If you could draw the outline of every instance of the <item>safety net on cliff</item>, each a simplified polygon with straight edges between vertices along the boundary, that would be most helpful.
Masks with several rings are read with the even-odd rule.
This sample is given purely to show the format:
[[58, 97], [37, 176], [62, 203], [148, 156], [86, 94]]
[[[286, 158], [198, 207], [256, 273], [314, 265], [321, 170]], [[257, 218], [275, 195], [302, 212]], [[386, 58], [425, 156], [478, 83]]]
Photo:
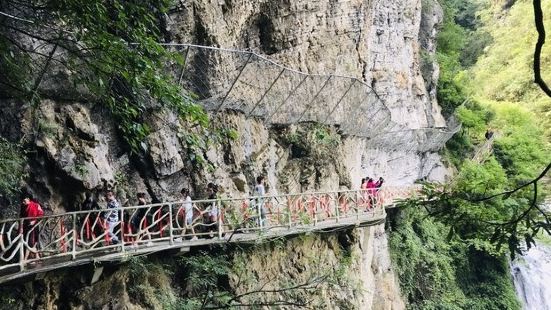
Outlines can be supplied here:
[[168, 47], [182, 53], [185, 65], [173, 68], [178, 83], [195, 95], [198, 102], [209, 111], [233, 110], [242, 112], [248, 117], [254, 117], [262, 120], [269, 125], [276, 124], [288, 125], [304, 122], [314, 122], [337, 127], [343, 134], [369, 138], [369, 147], [376, 149], [425, 152], [439, 150], [459, 129], [461, 125], [455, 124], [450, 127], [437, 127], [412, 129], [393, 121], [389, 109], [373, 89], [364, 82], [356, 78], [336, 75], [325, 75], [309, 74], [290, 69], [253, 52], [184, 44], [167, 44]]

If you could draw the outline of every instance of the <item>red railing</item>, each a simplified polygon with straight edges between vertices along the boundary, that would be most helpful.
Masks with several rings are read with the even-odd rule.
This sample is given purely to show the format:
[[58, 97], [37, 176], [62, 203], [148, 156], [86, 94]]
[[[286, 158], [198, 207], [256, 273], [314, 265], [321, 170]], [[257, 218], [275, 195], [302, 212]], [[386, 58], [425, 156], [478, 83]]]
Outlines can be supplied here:
[[[352, 218], [368, 219], [385, 216], [384, 207], [393, 204], [396, 200], [406, 198], [418, 192], [419, 186], [408, 187], [386, 187], [370, 192], [366, 190], [292, 194], [271, 196], [192, 201], [192, 214], [186, 214], [185, 202], [175, 202], [127, 207], [117, 209], [71, 212], [37, 218], [10, 219], [0, 221], [0, 275], [8, 270], [23, 270], [35, 264], [53, 264], [67, 259], [74, 260], [80, 257], [100, 256], [115, 252], [129, 252], [137, 248], [164, 244], [172, 246], [176, 243], [184, 243], [193, 239], [223, 238], [234, 234], [269, 231], [287, 231], [300, 227], [304, 229], [314, 229], [322, 223], [336, 223]], [[118, 222], [109, 223], [106, 215], [110, 212], [119, 212]]]

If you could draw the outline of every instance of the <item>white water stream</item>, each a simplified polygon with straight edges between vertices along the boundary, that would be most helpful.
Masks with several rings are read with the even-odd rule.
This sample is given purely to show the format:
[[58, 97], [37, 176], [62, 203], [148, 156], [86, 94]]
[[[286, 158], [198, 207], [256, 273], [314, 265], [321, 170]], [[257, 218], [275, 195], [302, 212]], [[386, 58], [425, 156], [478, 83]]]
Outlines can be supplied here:
[[[525, 310], [551, 310], [551, 243], [544, 241], [551, 241], [551, 237], [544, 235], [545, 240], [536, 240], [537, 246], [532, 248], [522, 257], [517, 258], [511, 264], [511, 268], [515, 286], [518, 296], [522, 303]], [[545, 204], [548, 211], [551, 207], [551, 204]]]
[[526, 255], [517, 259], [511, 263], [511, 267], [515, 285], [519, 298], [523, 304], [523, 308], [527, 310], [551, 310], [551, 247], [544, 245], [540, 243], [537, 247], [530, 249]]

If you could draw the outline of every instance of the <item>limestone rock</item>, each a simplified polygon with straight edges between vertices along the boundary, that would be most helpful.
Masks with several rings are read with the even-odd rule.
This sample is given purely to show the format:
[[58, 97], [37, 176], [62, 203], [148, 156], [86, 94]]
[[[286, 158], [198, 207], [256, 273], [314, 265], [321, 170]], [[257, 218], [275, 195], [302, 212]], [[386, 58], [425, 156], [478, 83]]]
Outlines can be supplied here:
[[173, 131], [162, 129], [161, 130], [151, 133], [148, 138], [149, 153], [153, 162], [157, 176], [163, 177], [164, 176], [168, 176], [174, 174], [184, 168], [184, 163], [180, 154], [181, 151], [179, 139]]

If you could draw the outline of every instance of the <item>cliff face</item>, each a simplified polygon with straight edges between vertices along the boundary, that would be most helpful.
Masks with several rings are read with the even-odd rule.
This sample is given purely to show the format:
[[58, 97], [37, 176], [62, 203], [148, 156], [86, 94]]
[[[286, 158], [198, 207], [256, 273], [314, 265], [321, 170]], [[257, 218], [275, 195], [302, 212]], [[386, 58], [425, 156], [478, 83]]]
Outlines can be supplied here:
[[[145, 121], [153, 131], [147, 141], [148, 151], [144, 156], [130, 156], [126, 153], [110, 115], [99, 106], [69, 99], [68, 80], [59, 68], [46, 76], [40, 86], [52, 94], [51, 98], [45, 98], [37, 110], [11, 100], [1, 100], [3, 113], [0, 122], [1, 133], [13, 140], [30, 137], [38, 150], [30, 157], [30, 188], [42, 201], [53, 209], [73, 209], [85, 190], [98, 190], [118, 185], [120, 200], [133, 199], [135, 191], [145, 191], [158, 200], [174, 199], [182, 186], [189, 186], [197, 199], [203, 194], [205, 182], [215, 180], [231, 196], [247, 194], [257, 174], [268, 175], [268, 186], [272, 193], [315, 189], [334, 190], [342, 186], [356, 189], [362, 176], [384, 176], [390, 185], [407, 184], [424, 177], [443, 179], [446, 172], [436, 154], [405, 152], [398, 147], [393, 150], [375, 149], [367, 139], [343, 136], [329, 128], [331, 141], [312, 141], [330, 149], [323, 151], [308, 141], [309, 152], [294, 152], [297, 143], [290, 136], [304, 136], [317, 129], [309, 125], [271, 127], [257, 119], [229, 111], [212, 115], [212, 131], [236, 131], [235, 139], [215, 138], [207, 145], [196, 145], [182, 134], [184, 126], [173, 113], [159, 110], [153, 103], [145, 115]], [[184, 1], [168, 17], [168, 30], [174, 41], [248, 49], [266, 54], [272, 59], [292, 68], [312, 73], [335, 73], [355, 76], [369, 83], [390, 109], [393, 121], [413, 129], [444, 124], [435, 102], [434, 87], [438, 72], [437, 64], [427, 61], [435, 50], [435, 29], [442, 16], [438, 5], [429, 1], [288, 1]], [[196, 165], [198, 155], [206, 159], [206, 165]], [[348, 115], [344, 112], [343, 118], [362, 118], [362, 115]], [[325, 161], [312, 160], [317, 156]]]
[[[147, 141], [148, 151], [145, 155], [131, 156], [126, 153], [110, 115], [100, 106], [66, 98], [67, 79], [54, 74], [46, 76], [41, 87], [52, 90], [52, 98], [44, 98], [37, 111], [10, 100], [1, 100], [0, 131], [12, 140], [33, 137], [37, 150], [29, 155], [29, 171], [28, 186], [45, 205], [55, 211], [75, 210], [86, 190], [98, 191], [115, 186], [120, 202], [133, 205], [136, 192], [143, 191], [156, 200], [174, 200], [182, 187], [190, 187], [194, 199], [203, 198], [207, 182], [213, 181], [221, 185], [225, 196], [240, 196], [248, 194], [257, 175], [266, 175], [269, 194], [315, 190], [337, 190], [341, 188], [358, 188], [361, 177], [382, 175], [390, 185], [410, 184], [417, 179], [427, 177], [442, 180], [446, 173], [437, 154], [373, 149], [368, 139], [341, 135], [335, 129], [309, 124], [270, 127], [258, 119], [248, 118], [236, 111], [225, 111], [212, 115], [212, 131], [235, 131], [235, 137], [218, 137], [206, 145], [193, 145], [189, 137], [181, 134], [184, 125], [173, 112], [164, 111], [152, 105], [144, 119], [153, 132]], [[394, 121], [413, 129], [445, 125], [435, 98], [435, 86], [438, 73], [438, 65], [428, 60], [435, 50], [435, 35], [442, 13], [436, 2], [416, 0], [379, 1], [351, 0], [288, 1], [272, 0], [251, 1], [241, 0], [185, 0], [168, 15], [168, 32], [173, 41], [253, 50], [291, 68], [310, 73], [344, 74], [362, 79], [375, 90], [389, 108]], [[395, 309], [403, 308], [390, 266], [384, 230], [379, 228], [358, 229], [352, 247], [355, 254], [349, 274], [351, 281], [358, 281], [359, 291], [350, 299], [329, 289], [322, 296], [330, 309], [335, 305], [333, 300], [345, 300], [352, 308]], [[299, 238], [278, 251], [267, 248], [265, 254], [247, 254], [257, 277], [265, 279], [277, 275], [293, 276], [302, 254], [311, 255], [317, 246], [323, 247], [322, 253], [331, 254], [330, 245], [300, 244]], [[88, 289], [92, 297], [101, 285], [109, 287], [113, 283], [123, 284], [124, 276], [116, 274]], [[275, 255], [281, 256], [273, 263], [265, 259]], [[91, 303], [83, 298], [74, 305]], [[204, 164], [197, 164], [197, 157], [205, 158]], [[343, 115], [350, 118], [363, 117], [356, 115]], [[39, 126], [30, 126], [38, 120]]]
[[[421, 67], [421, 55], [435, 52], [435, 27], [441, 20], [443, 13], [436, 2], [426, 1], [424, 9], [421, 1], [368, 1], [362, 0], [340, 1], [333, 0], [313, 1], [277, 1], [273, 0], [251, 1], [219, 1], [197, 0], [183, 3], [170, 17], [171, 22], [169, 27], [175, 42], [192, 43], [203, 45], [248, 49], [267, 55], [273, 60], [295, 69], [311, 73], [339, 74], [361, 78], [371, 85], [392, 110], [393, 119], [412, 128], [445, 125], [435, 100], [434, 86], [437, 75], [427, 75], [427, 84], [423, 79]], [[435, 64], [431, 63], [431, 71], [437, 71]]]

